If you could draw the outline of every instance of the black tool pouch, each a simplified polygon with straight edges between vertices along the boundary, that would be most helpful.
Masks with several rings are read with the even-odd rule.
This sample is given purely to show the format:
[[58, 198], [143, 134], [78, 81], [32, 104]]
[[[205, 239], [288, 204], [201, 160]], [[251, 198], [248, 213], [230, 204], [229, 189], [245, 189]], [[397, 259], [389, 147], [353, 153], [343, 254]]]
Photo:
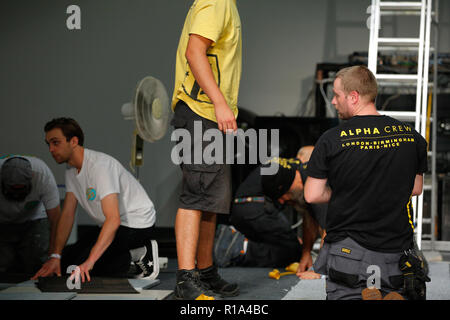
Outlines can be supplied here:
[[399, 267], [403, 274], [403, 280], [404, 282], [403, 287], [405, 296], [410, 300], [426, 300], [426, 283], [432, 280], [425, 274], [424, 267], [424, 262], [414, 249], [409, 249], [402, 255], [399, 261]]

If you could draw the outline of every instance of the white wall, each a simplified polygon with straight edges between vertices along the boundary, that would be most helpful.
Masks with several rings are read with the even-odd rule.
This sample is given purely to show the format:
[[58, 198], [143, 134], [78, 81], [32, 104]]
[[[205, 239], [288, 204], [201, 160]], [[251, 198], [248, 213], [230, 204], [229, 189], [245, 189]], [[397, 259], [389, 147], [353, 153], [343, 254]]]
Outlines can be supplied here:
[[[59, 184], [64, 184], [64, 166], [57, 166], [49, 154], [44, 141], [43, 125], [53, 117], [68, 116], [75, 118], [83, 128], [86, 136], [86, 147], [110, 154], [127, 166], [130, 159], [132, 123], [123, 120], [119, 109], [123, 103], [129, 101], [137, 82], [148, 74], [162, 80], [171, 96], [174, 79], [174, 58], [180, 32], [191, 0], [99, 0], [93, 1], [41, 0], [35, 1], [5, 0], [0, 3], [0, 58], [2, 62], [0, 72], [0, 154], [15, 153], [35, 155], [43, 159], [52, 169]], [[312, 85], [316, 64], [324, 62], [346, 62], [348, 55], [355, 51], [368, 51], [369, 32], [366, 25], [369, 0], [238, 0], [243, 32], [243, 69], [239, 105], [262, 115], [272, 115], [279, 112], [289, 116], [296, 115]], [[141, 182], [155, 203], [158, 213], [157, 226], [173, 226], [181, 175], [178, 169], [170, 160], [171, 143], [170, 130], [164, 139], [154, 144], [145, 144], [145, 165], [140, 171]], [[441, 0], [440, 12], [441, 18], [440, 51], [450, 52], [450, 1]], [[66, 9], [72, 3], [81, 7], [81, 31], [69, 31], [66, 27]], [[395, 32], [405, 30], [397, 20], [389, 20], [389, 27]], [[79, 223], [89, 223], [88, 218], [80, 216]]]

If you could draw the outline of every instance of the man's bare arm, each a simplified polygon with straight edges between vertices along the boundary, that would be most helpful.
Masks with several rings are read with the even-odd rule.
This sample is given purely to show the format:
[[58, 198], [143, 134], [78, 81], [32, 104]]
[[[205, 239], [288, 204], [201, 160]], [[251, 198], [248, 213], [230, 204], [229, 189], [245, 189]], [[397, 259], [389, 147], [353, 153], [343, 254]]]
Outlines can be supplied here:
[[311, 177], [307, 178], [304, 189], [304, 194], [305, 200], [309, 203], [328, 203], [331, 198], [332, 192], [330, 188], [327, 184], [327, 179], [319, 179]]
[[225, 133], [230, 129], [236, 132], [237, 128], [237, 125], [234, 114], [228, 105], [224, 96], [217, 84], [212, 70], [207, 57], [207, 51], [214, 41], [211, 40], [196, 34], [190, 34], [188, 43], [185, 55], [191, 70], [198, 84], [206, 94], [214, 105], [216, 118], [218, 124], [218, 128]]

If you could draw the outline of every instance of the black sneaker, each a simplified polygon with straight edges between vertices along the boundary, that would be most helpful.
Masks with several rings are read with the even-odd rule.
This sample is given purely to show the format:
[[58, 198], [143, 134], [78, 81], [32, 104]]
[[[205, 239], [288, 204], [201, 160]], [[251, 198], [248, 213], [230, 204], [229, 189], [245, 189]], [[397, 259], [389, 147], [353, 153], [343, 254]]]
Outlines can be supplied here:
[[178, 270], [176, 274], [176, 279], [177, 283], [174, 291], [174, 295], [175, 299], [180, 300], [216, 300], [212, 293], [199, 281], [198, 271], [194, 269], [195, 270]]
[[144, 279], [155, 280], [159, 274], [159, 265], [158, 246], [156, 240], [151, 240], [151, 250], [146, 244], [145, 249], [145, 254], [138, 260], [133, 263], [138, 267], [139, 273], [135, 278]]
[[231, 297], [239, 295], [239, 288], [238, 284], [234, 283], [229, 283], [224, 280], [218, 273], [218, 268], [214, 265], [208, 268], [199, 270], [199, 278], [202, 283], [206, 285], [206, 287], [215, 293], [220, 295], [224, 297]]

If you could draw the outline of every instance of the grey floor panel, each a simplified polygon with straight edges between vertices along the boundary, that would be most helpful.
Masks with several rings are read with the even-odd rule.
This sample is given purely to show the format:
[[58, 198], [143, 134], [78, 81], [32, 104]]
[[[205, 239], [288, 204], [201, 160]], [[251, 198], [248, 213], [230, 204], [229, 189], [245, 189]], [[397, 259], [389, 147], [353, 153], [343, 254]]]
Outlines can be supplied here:
[[325, 283], [326, 281], [323, 277], [322, 279], [306, 280], [299, 280], [298, 284], [292, 287], [290, 291], [281, 300], [326, 300]]
[[74, 292], [41, 292], [35, 285], [36, 281], [30, 280], [16, 284], [15, 284], [0, 291], [0, 300], [163, 300], [172, 293], [172, 290], [149, 290], [155, 287], [160, 283], [159, 279], [154, 280], [142, 279], [129, 279], [130, 284], [140, 293], [134, 294], [95, 294], [90, 293], [86, 294], [78, 294]]
[[[268, 275], [272, 268], [259, 268], [237, 267], [231, 267], [227, 268], [219, 268], [219, 274], [227, 281], [237, 283], [240, 288], [240, 294], [235, 297], [227, 297], [226, 300], [280, 300], [288, 293], [291, 288], [299, 282], [298, 276], [292, 275], [287, 275], [282, 277], [278, 280], [271, 279]], [[169, 267], [158, 275], [162, 283], [158, 285], [158, 289], [167, 290], [174, 290], [176, 283], [176, 279], [175, 275], [176, 269], [176, 261], [173, 259], [169, 259]], [[168, 299], [173, 299], [173, 297], [169, 297]]]
[[0, 291], [6, 289], [15, 285], [16, 284], [8, 283], [0, 283]]
[[0, 300], [70, 300], [77, 295], [74, 293], [53, 293], [31, 292], [12, 292], [4, 293], [0, 292]]
[[158, 279], [153, 280], [143, 279], [128, 279], [129, 283], [138, 291], [147, 290], [156, 286], [159, 284], [160, 284], [160, 280]]
[[162, 300], [172, 293], [172, 290], [144, 290], [138, 294], [133, 295], [121, 294], [78, 294], [71, 300]]
[[[269, 278], [268, 273], [273, 269], [269, 268], [254, 268], [233, 267], [219, 269], [219, 273], [227, 280], [238, 283], [240, 287], [240, 296], [228, 298], [226, 300], [325, 300], [325, 279], [311, 280], [300, 280], [294, 275], [288, 275], [276, 280]], [[124, 300], [128, 299], [137, 300], [157, 300], [170, 299], [176, 284], [175, 276], [176, 268], [176, 260], [169, 258], [169, 268], [162, 271], [156, 281], [140, 279], [131, 279], [130, 283], [141, 293], [132, 295], [116, 294], [99, 295], [95, 294], [75, 295], [75, 293], [41, 293], [34, 285], [34, 281], [26, 281], [12, 286], [0, 291], [0, 300], [12, 299], [17, 300], [45, 300], [49, 299], [60, 300], [69, 298], [63, 294], [72, 294], [71, 299], [82, 300]], [[427, 283], [427, 300], [450, 300], [450, 263], [447, 261], [429, 262], [431, 283]], [[4, 284], [9, 287], [12, 284]]]
[[35, 288], [36, 286], [37, 281], [35, 280], [29, 280], [27, 281], [21, 282], [15, 285], [17, 287], [31, 287]]
[[450, 300], [450, 262], [432, 262], [428, 264], [430, 269], [429, 275], [431, 282], [427, 283], [427, 300]]

